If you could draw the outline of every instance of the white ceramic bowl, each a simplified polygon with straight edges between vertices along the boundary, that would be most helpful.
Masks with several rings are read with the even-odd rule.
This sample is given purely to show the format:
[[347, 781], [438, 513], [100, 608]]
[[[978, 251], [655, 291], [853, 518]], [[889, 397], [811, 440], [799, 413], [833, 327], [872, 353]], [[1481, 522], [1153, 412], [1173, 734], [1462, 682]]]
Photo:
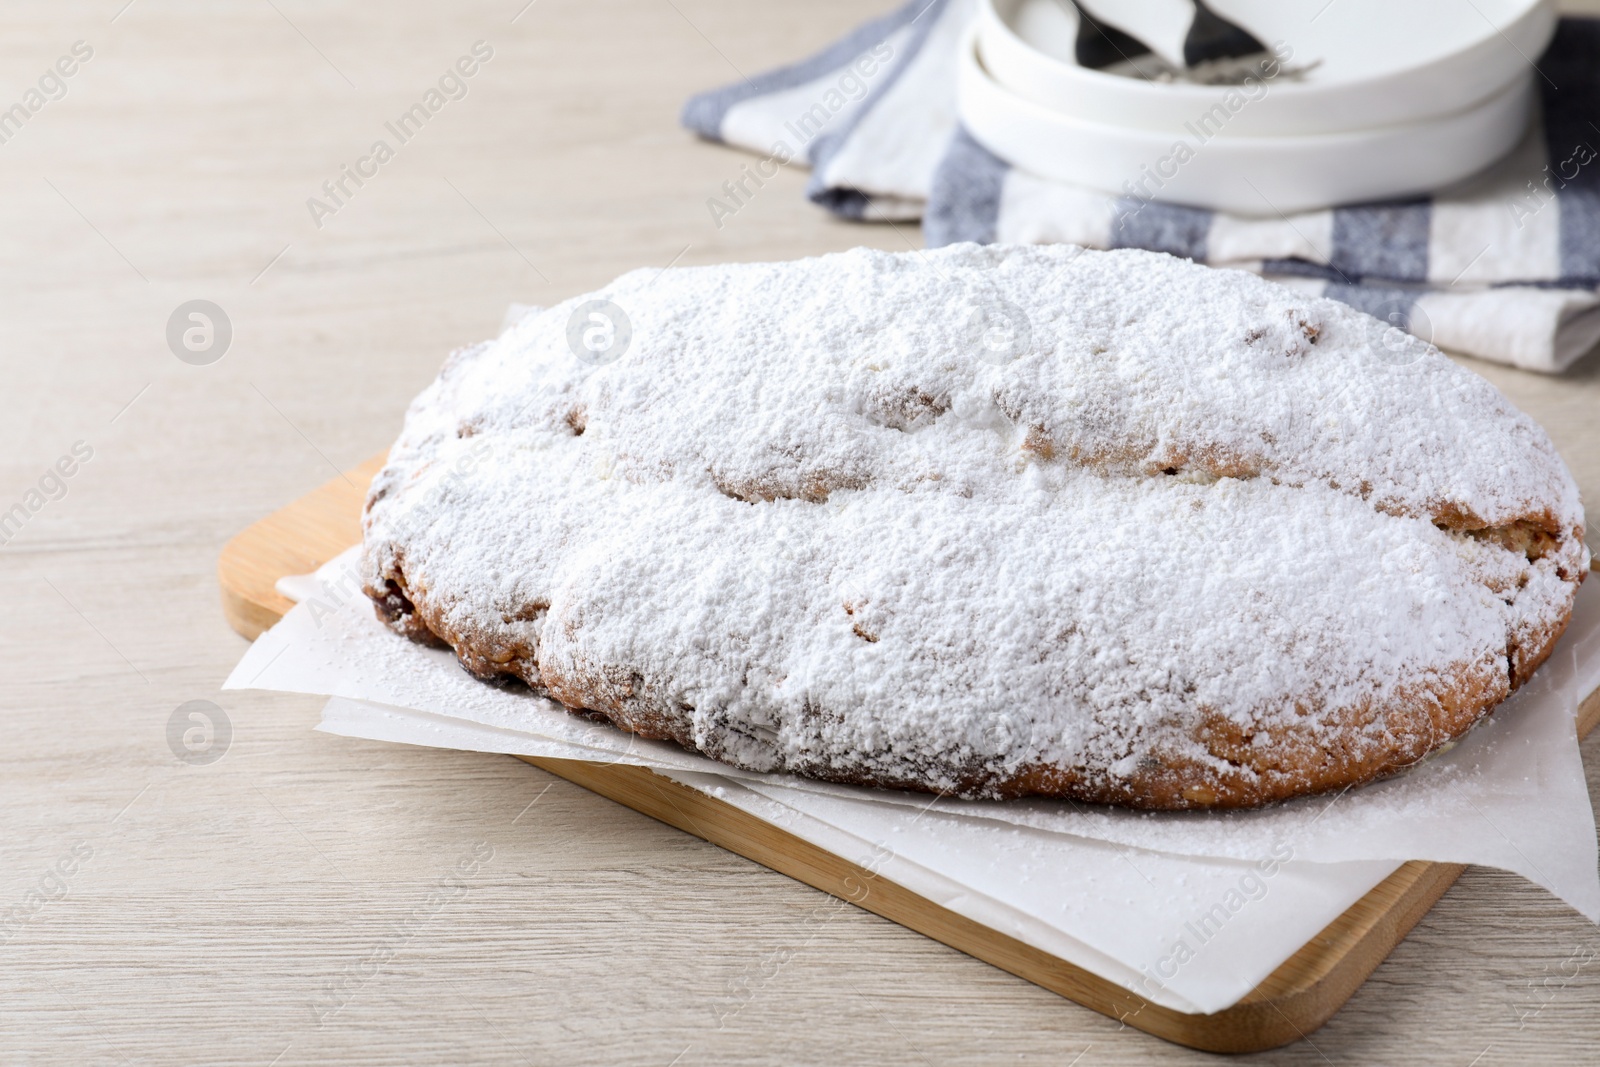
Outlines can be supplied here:
[[[961, 119], [976, 141], [1023, 171], [1116, 195], [1130, 195], [1143, 180], [1142, 197], [1248, 215], [1267, 216], [1422, 193], [1466, 177], [1510, 151], [1526, 129], [1534, 95], [1531, 69], [1513, 80], [1501, 92], [1464, 111], [1401, 126], [1312, 136], [1176, 138], [1166, 133], [1084, 121], [1020, 97], [991, 78], [977, 57], [975, 34], [969, 33], [959, 54], [958, 107]], [[1174, 148], [1181, 142], [1189, 149], [1184, 159]]]
[[[1455, 113], [1503, 93], [1513, 80], [1523, 79], [1552, 36], [1557, 16], [1549, 0], [1210, 0], [1215, 11], [1247, 28], [1270, 46], [1286, 44], [1289, 67], [1319, 64], [1300, 80], [1277, 80], [1251, 92], [1255, 97], [1221, 124], [1221, 136], [1301, 135], [1405, 125], [1437, 115]], [[1077, 17], [1057, 0], [979, 0], [978, 48], [984, 65], [996, 82], [1020, 97], [1090, 122], [1140, 127], [1176, 136], [1226, 102], [1229, 87], [1152, 82], [1079, 67], [1071, 56]], [[1139, 5], [1123, 0], [1102, 0], [1090, 10], [1116, 12], [1115, 3], [1127, 4], [1119, 18], [1132, 27]]]

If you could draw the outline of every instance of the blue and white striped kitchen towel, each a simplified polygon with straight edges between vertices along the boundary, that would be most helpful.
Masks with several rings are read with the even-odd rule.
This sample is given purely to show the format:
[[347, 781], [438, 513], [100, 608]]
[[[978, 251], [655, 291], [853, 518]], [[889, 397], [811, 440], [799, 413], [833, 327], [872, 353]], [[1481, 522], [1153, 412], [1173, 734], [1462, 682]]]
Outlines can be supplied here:
[[706, 205], [721, 226], [778, 167], [794, 162], [811, 166], [809, 197], [840, 216], [866, 220], [921, 220], [930, 247], [959, 241], [1070, 242], [1099, 248], [1140, 247], [1259, 272], [1365, 309], [1451, 350], [1538, 371], [1560, 372], [1600, 341], [1600, 50], [1600, 20], [1563, 19], [1550, 48], [1537, 63], [1544, 113], [1517, 150], [1484, 173], [1426, 198], [1257, 219], [1116, 197], [1021, 173], [977, 143], [958, 125], [955, 66], [960, 40], [975, 11], [975, 0], [912, 0], [808, 59], [688, 100], [683, 124], [702, 135], [761, 155]]

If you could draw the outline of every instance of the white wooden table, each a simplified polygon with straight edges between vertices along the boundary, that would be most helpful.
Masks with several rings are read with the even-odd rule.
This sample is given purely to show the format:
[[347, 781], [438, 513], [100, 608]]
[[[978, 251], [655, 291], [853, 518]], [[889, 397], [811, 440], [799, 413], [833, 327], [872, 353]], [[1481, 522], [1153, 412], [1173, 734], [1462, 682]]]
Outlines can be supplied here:
[[[0, 846], [0, 1063], [731, 1063], [848, 1062], [1148, 1064], [1199, 1060], [859, 910], [823, 908], [821, 894], [509, 759], [354, 742], [313, 733], [319, 700], [217, 691], [243, 646], [218, 614], [214, 557], [231, 533], [389, 443], [406, 404], [452, 347], [492, 334], [508, 302], [554, 302], [637, 266], [790, 257], [864, 244], [896, 249], [921, 241], [915, 230], [837, 223], [802, 201], [803, 173], [783, 173], [718, 230], [704, 204], [746, 159], [683, 134], [675, 118], [685, 94], [797, 57], [860, 20], [858, 4], [690, 0], [496, 0], [378, 5], [302, 0], [10, 0], [0, 17], [0, 105], [9, 106], [80, 39], [94, 53], [0, 150], [0, 512], [22, 500], [78, 441], [93, 451], [0, 551]], [[1328, 1027], [1267, 1060], [1292, 1064], [1585, 1062], [1600, 1041], [1599, 932], [1540, 891], [1508, 875], [1471, 871]], [[1600, 499], [1600, 357], [1557, 380], [1474, 364], [1549, 428], [1591, 500]], [[480, 39], [494, 50], [467, 88], [317, 228], [305, 204]], [[193, 298], [217, 302], [233, 324], [230, 350], [210, 366], [180, 363], [166, 344], [168, 316]], [[168, 719], [188, 700], [216, 701], [233, 724], [226, 756], [206, 766], [181, 763], [168, 745]]]

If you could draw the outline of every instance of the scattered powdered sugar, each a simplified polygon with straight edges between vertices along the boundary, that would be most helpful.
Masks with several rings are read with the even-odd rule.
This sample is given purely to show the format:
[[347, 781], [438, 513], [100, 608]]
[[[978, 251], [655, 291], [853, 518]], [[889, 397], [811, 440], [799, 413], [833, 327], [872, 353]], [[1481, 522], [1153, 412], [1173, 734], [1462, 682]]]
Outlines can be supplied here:
[[[1409, 685], [1491, 664], [1504, 688], [1508, 643], [1564, 616], [1587, 560], [1576, 488], [1545, 434], [1487, 383], [1416, 340], [1396, 344], [1373, 318], [1248, 276], [1142, 252], [961, 245], [901, 256], [864, 250], [796, 262], [630, 272], [602, 292], [529, 314], [495, 341], [458, 352], [413, 406], [368, 505], [364, 581], [379, 592], [392, 582], [439, 633], [459, 635], [506, 673], [582, 680], [599, 707], [634, 702], [712, 756], [751, 769], [952, 786], [976, 767], [992, 777], [1039, 762], [1124, 778], [1154, 752], [1229, 769], [1193, 736], [1204, 709], [1249, 731], [1272, 725], [1333, 747], [1340, 709], [1394, 699]], [[573, 340], [595, 298], [627, 318], [602, 364]], [[1553, 545], [1537, 560], [1467, 532], [1525, 523], [1547, 529]]]

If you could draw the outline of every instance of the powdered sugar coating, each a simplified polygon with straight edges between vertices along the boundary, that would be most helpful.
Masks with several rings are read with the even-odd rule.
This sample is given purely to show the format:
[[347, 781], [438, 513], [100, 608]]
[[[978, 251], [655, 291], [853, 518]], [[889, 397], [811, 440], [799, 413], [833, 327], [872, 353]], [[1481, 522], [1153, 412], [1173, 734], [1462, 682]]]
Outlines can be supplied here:
[[[401, 632], [443, 637], [474, 673], [516, 675], [571, 705], [751, 769], [974, 794], [1047, 793], [1163, 807], [1253, 803], [1385, 774], [1460, 733], [1532, 671], [1562, 628], [1587, 561], [1577, 489], [1544, 433], [1485, 381], [1351, 309], [1236, 273], [1142, 252], [960, 245], [902, 256], [864, 250], [796, 262], [630, 272], [605, 290], [530, 315], [493, 342], [458, 352], [416, 403], [368, 502], [364, 575], [369, 591]], [[597, 366], [576, 356], [568, 334], [574, 310], [598, 297], [625, 312], [632, 336], [618, 360]]]

